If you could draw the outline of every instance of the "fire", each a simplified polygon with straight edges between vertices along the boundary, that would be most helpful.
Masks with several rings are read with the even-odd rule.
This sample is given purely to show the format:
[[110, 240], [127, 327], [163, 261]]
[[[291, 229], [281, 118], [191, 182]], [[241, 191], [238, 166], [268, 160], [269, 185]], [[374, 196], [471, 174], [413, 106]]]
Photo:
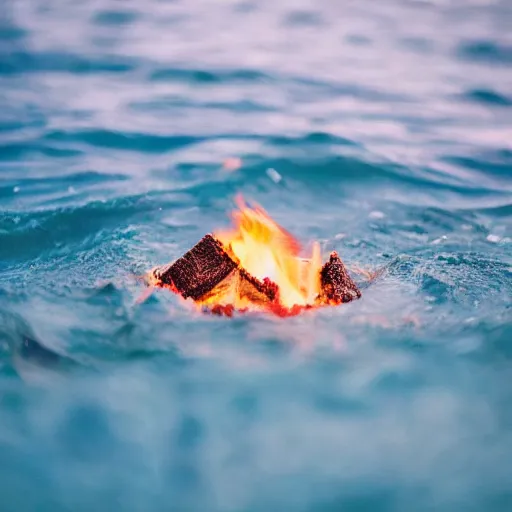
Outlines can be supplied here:
[[322, 265], [319, 243], [314, 243], [311, 258], [300, 258], [301, 247], [298, 241], [289, 233], [272, 219], [261, 206], [249, 207], [240, 195], [237, 200], [239, 210], [233, 213], [234, 229], [214, 234], [223, 244], [229, 254], [251, 275], [262, 281], [267, 279], [276, 284], [279, 291], [279, 303], [286, 308], [301, 306], [312, 305], [321, 291], [320, 282], [320, 272]]
[[257, 205], [248, 206], [240, 195], [237, 199], [238, 209], [232, 213], [233, 228], [206, 235], [191, 249], [179, 259], [167, 265], [156, 267], [146, 275], [146, 282], [152, 287], [166, 288], [186, 299], [191, 298], [199, 307], [206, 307], [213, 312], [231, 316], [233, 311], [262, 310], [269, 311], [281, 316], [295, 315], [307, 308], [340, 304], [359, 298], [361, 294], [356, 284], [349, 275], [342, 261], [335, 252], [331, 253], [329, 260], [322, 265], [319, 243], [314, 242], [310, 256], [304, 257], [300, 243], [287, 231], [271, 218], [263, 208]]

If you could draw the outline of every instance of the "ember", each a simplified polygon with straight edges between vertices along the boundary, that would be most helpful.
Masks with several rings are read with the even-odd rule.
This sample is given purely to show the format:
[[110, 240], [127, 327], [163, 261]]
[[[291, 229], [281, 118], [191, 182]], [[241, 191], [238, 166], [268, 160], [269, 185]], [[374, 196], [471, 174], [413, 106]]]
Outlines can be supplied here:
[[239, 209], [233, 214], [234, 228], [230, 231], [208, 234], [183, 256], [171, 264], [154, 268], [145, 278], [150, 286], [167, 288], [187, 299], [191, 298], [199, 305], [215, 314], [232, 316], [235, 310], [242, 312], [252, 310], [267, 311], [280, 316], [292, 316], [311, 308], [345, 303], [361, 297], [361, 293], [347, 271], [342, 261], [334, 251], [327, 262], [322, 266], [319, 244], [315, 243], [310, 258], [300, 258], [301, 247], [295, 238], [280, 226], [260, 207], [248, 207], [240, 197], [238, 201]]

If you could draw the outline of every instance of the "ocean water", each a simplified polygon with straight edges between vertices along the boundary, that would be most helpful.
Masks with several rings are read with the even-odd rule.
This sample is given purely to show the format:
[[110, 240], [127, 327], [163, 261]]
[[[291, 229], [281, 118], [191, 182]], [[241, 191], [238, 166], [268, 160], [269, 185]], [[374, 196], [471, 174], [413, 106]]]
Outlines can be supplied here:
[[[512, 510], [512, 6], [508, 0], [372, 0], [81, 1], [3, 0], [0, 18], [0, 511], [199, 511], [203, 512], [504, 511]], [[372, 283], [355, 274], [363, 289], [361, 301], [284, 320], [260, 315], [221, 318], [195, 313], [172, 294], [161, 290], [139, 305], [142, 286], [134, 277], [176, 258], [214, 228], [225, 227], [236, 193], [255, 200], [306, 245], [320, 239], [324, 257], [335, 248], [349, 267], [382, 271]], [[225, 166], [235, 158], [242, 164], [234, 171]]]

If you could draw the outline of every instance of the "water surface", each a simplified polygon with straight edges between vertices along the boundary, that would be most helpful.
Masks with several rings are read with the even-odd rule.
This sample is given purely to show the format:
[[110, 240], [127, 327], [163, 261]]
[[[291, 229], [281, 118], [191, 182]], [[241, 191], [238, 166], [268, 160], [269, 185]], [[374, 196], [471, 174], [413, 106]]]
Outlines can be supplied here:
[[[6, 0], [0, 19], [0, 507], [3, 512], [33, 510], [319, 511], [499, 511], [512, 509], [512, 391], [511, 387], [512, 289], [512, 10], [509, 1], [317, 1], [77, 1]], [[210, 230], [227, 225], [235, 194], [240, 192], [258, 202], [305, 244], [320, 239], [324, 255], [336, 248], [347, 264], [387, 271], [365, 288], [360, 302], [284, 320], [255, 315], [228, 319], [198, 315], [164, 290], [137, 305], [142, 288], [133, 277], [178, 257]], [[234, 172], [222, 168], [228, 158], [240, 158], [243, 166]]]

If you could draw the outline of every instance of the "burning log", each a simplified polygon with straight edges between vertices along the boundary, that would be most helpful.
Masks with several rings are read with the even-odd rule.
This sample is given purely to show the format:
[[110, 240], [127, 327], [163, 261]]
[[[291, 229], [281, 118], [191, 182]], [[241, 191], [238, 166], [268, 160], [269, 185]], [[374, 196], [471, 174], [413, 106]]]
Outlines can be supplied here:
[[329, 261], [322, 265], [319, 246], [315, 245], [310, 259], [299, 258], [300, 246], [294, 238], [270, 218], [261, 208], [253, 209], [242, 204], [235, 216], [236, 230], [229, 232], [205, 235], [194, 247], [173, 263], [153, 269], [145, 278], [151, 286], [167, 288], [187, 299], [192, 298], [198, 305], [205, 306], [214, 313], [232, 316], [233, 311], [266, 310], [282, 316], [294, 315], [305, 309], [315, 307], [345, 303], [361, 297], [361, 292], [348, 273], [342, 261], [335, 252], [330, 255]]
[[336, 252], [331, 253], [329, 261], [322, 267], [321, 274], [322, 299], [331, 304], [335, 305], [348, 302], [361, 297], [361, 293], [356, 284], [349, 275], [343, 263]]
[[205, 235], [194, 247], [173, 263], [166, 266], [155, 269], [153, 273], [155, 279], [163, 285], [168, 287], [181, 294], [185, 299], [190, 297], [196, 301], [204, 296], [225, 279], [236, 269], [237, 265], [224, 250], [221, 243], [211, 235]]

